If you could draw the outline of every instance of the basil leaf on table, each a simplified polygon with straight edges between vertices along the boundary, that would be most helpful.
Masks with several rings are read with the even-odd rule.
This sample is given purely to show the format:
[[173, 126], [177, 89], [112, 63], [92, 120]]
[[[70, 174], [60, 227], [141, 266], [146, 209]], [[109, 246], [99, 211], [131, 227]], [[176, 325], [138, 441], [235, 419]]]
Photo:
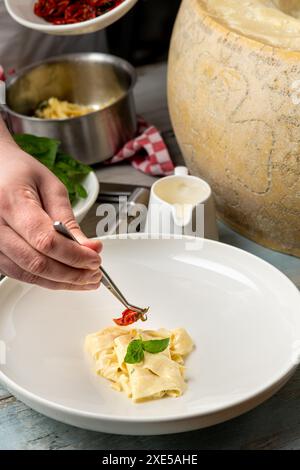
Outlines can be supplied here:
[[69, 155], [60, 150], [60, 142], [54, 139], [27, 134], [15, 134], [14, 139], [21, 149], [38, 160], [54, 173], [62, 182], [66, 187], [68, 191], [70, 202], [75, 203], [77, 199], [81, 198], [85, 199], [87, 196], [87, 192], [81, 183], [85, 176], [91, 171], [90, 167], [79, 162]]

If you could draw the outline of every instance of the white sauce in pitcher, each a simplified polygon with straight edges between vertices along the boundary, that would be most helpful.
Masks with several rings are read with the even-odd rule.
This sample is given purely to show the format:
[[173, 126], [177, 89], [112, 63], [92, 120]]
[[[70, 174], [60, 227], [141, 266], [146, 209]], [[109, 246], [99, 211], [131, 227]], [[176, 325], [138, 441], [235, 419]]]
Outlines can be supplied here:
[[186, 223], [190, 217], [192, 209], [198, 204], [207, 199], [210, 195], [209, 187], [205, 185], [201, 182], [189, 177], [186, 178], [182, 177], [174, 177], [174, 178], [163, 180], [156, 186], [155, 193], [159, 198], [173, 206], [176, 214], [176, 218], [182, 221], [182, 223]]
[[173, 178], [166, 181], [162, 180], [162, 184], [158, 184], [155, 191], [157, 196], [166, 202], [170, 204], [187, 204], [196, 205], [199, 201], [204, 200], [209, 196], [208, 189], [201, 184], [192, 179], [183, 178], [177, 177], [179, 178]]

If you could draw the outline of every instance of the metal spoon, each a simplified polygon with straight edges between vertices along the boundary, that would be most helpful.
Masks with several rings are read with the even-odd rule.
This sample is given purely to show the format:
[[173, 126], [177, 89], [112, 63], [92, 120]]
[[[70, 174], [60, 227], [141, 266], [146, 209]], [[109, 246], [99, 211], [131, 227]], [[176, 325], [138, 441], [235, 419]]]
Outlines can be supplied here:
[[[147, 321], [147, 312], [149, 311], [149, 307], [147, 308], [142, 308], [134, 306], [129, 303], [116, 285], [102, 266], [101, 265], [100, 270], [102, 273], [102, 282], [105, 287], [110, 290], [110, 291], [125, 307], [125, 308], [135, 312], [139, 314], [142, 321]], [[70, 239], [78, 243], [79, 243], [73, 235], [62, 222], [57, 221], [53, 223], [54, 228], [57, 232]]]

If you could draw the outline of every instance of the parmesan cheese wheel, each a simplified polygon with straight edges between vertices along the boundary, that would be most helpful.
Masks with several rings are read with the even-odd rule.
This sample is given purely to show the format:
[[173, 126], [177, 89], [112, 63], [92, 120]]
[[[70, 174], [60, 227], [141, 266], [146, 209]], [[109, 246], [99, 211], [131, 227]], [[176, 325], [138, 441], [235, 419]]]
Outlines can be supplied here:
[[[247, 4], [260, 8], [268, 3], [268, 13], [265, 17], [260, 10], [251, 10], [252, 16], [257, 14], [258, 30], [250, 32], [248, 22], [243, 30], [243, 16], [231, 9], [227, 15], [223, 5], [229, 1], [205, 0], [183, 0], [173, 33], [169, 59], [168, 84], [168, 96], [171, 116], [176, 135], [186, 162], [193, 174], [203, 177], [210, 183], [214, 191], [220, 217], [240, 233], [270, 248], [300, 257], [300, 46], [300, 19], [299, 24], [299, 37], [291, 38], [289, 25], [298, 23], [294, 0], [242, 0], [228, 2], [246, 8]], [[280, 33], [270, 26], [282, 14], [285, 18]], [[222, 11], [215, 8], [222, 3]], [[259, 31], [264, 31], [265, 37], [260, 36]]]

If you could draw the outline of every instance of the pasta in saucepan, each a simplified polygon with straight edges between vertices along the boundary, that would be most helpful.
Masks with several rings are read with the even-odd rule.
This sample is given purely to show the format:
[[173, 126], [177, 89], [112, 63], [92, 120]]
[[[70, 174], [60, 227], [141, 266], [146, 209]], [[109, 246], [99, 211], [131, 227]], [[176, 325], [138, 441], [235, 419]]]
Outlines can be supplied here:
[[66, 101], [59, 100], [53, 96], [46, 101], [42, 103], [35, 111], [35, 116], [42, 119], [64, 119], [77, 117], [85, 115], [94, 111], [94, 109], [88, 106], [80, 105]]

